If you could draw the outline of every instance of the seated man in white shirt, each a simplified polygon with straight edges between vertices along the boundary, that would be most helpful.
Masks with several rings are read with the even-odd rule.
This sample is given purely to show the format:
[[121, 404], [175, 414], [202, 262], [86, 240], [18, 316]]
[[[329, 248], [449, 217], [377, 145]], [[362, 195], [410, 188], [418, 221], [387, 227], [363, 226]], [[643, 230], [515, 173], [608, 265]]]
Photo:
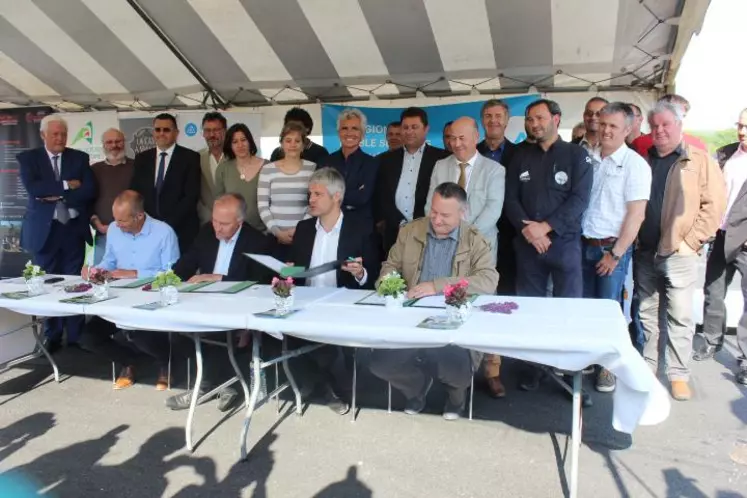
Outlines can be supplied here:
[[[295, 284], [315, 287], [342, 287], [354, 289], [373, 288], [373, 280], [369, 275], [378, 275], [378, 256], [375, 242], [369, 228], [360, 224], [347, 222], [341, 210], [341, 204], [345, 194], [345, 180], [339, 172], [332, 168], [323, 168], [316, 171], [309, 180], [309, 213], [315, 217], [298, 223], [291, 248], [291, 259], [295, 265], [311, 268], [333, 261], [344, 261], [339, 269], [311, 278], [307, 281], [299, 280]], [[325, 400], [331, 409], [342, 416], [349, 411], [348, 403], [342, 400], [343, 383], [333, 375], [332, 368], [339, 355], [340, 347], [327, 346], [308, 354], [309, 366], [313, 371], [306, 378], [315, 377], [316, 384], [323, 383]], [[306, 342], [297, 340], [296, 344]]]

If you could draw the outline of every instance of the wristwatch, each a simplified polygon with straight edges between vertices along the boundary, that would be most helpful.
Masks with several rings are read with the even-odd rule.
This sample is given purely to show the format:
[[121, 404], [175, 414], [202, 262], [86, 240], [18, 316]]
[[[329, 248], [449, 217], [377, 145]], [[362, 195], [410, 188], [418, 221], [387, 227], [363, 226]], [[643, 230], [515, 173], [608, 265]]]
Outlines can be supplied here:
[[608, 252], [611, 256], [614, 261], [618, 262], [621, 258], [620, 256], [616, 255], [612, 249], [611, 248]]

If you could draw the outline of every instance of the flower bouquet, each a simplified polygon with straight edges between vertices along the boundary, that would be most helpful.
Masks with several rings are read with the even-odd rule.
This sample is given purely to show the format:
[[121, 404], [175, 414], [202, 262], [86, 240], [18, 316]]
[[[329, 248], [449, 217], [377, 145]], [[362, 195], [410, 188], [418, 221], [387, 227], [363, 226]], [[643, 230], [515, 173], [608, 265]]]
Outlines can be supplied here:
[[444, 288], [444, 293], [447, 315], [450, 321], [456, 323], [463, 323], [468, 319], [471, 314], [472, 305], [467, 290], [469, 284], [466, 279], [463, 279], [452, 285], [446, 285]]
[[31, 261], [28, 261], [25, 266], [22, 275], [25, 280], [28, 290], [28, 294], [33, 296], [43, 294], [44, 292], [44, 275], [47, 273], [37, 265], [33, 265]]
[[159, 290], [161, 305], [166, 306], [172, 305], [178, 303], [178, 289], [175, 287], [181, 283], [181, 278], [172, 271], [174, 270], [169, 270], [164, 272], [158, 272], [154, 280], [151, 285], [151, 288], [155, 290]]
[[377, 295], [385, 297], [385, 304], [387, 308], [400, 308], [403, 306], [405, 299], [405, 293], [407, 286], [405, 281], [398, 272], [392, 272], [382, 278], [377, 289]]
[[107, 299], [109, 296], [109, 282], [112, 278], [111, 273], [107, 270], [95, 267], [91, 267], [88, 271], [88, 280], [93, 286], [93, 295], [95, 299]]
[[290, 276], [284, 279], [276, 277], [274, 277], [271, 283], [271, 289], [274, 295], [275, 307], [275, 314], [281, 316], [291, 313], [294, 303], [293, 291], [295, 287], [294, 281]]

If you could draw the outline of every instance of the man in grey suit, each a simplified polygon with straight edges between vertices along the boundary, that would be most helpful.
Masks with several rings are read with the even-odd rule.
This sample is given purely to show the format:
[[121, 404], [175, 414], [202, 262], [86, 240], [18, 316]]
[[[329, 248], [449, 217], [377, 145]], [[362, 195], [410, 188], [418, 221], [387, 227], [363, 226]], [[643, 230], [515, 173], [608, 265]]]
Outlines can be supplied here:
[[502, 212], [505, 189], [505, 168], [498, 163], [479, 154], [477, 150], [479, 131], [476, 121], [468, 117], [462, 117], [453, 122], [451, 126], [450, 143], [453, 155], [439, 161], [435, 164], [430, 183], [426, 212], [430, 211], [430, 202], [437, 186], [446, 182], [455, 182], [467, 191], [468, 205], [467, 221], [475, 225], [482, 235], [490, 242], [494, 261], [497, 257], [497, 222]]
[[219, 112], [208, 112], [202, 118], [202, 131], [207, 147], [200, 151], [201, 181], [200, 198], [198, 204], [198, 213], [201, 225], [211, 221], [212, 208], [215, 198], [215, 174], [219, 164], [224, 160], [223, 147], [227, 125], [227, 119]]
[[[736, 272], [741, 273], [741, 286], [746, 311], [747, 307], [747, 230], [747, 108], [741, 112], [737, 125], [738, 142], [724, 146], [717, 151], [717, 159], [723, 171], [727, 190], [727, 210], [717, 234], [707, 263], [705, 287], [704, 317], [702, 342], [696, 349], [692, 359], [700, 361], [712, 358], [716, 352], [722, 348], [726, 326], [726, 311], [725, 300], [728, 288]], [[738, 359], [739, 371], [736, 376], [736, 382], [747, 386], [747, 312], [743, 312], [737, 328], [737, 341], [740, 351]]]

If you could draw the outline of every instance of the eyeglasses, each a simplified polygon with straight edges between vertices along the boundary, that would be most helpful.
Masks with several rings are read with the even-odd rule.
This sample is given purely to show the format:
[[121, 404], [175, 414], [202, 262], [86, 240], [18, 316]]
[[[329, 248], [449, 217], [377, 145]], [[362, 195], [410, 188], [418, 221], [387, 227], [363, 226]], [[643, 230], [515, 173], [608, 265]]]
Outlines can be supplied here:
[[110, 141], [106, 141], [105, 140], [104, 145], [110, 146], [111, 145], [122, 145], [125, 143], [124, 140], [111, 140]]
[[736, 124], [737, 130], [739, 131], [743, 130], [747, 130], [747, 124], [737, 123]]
[[167, 133], [168, 133], [172, 131], [172, 129], [167, 127], [161, 128], [163, 127], [156, 127], [152, 129], [157, 133], [162, 133], [160, 132]]
[[584, 114], [585, 117], [599, 117], [600, 115], [600, 111], [585, 111]]

